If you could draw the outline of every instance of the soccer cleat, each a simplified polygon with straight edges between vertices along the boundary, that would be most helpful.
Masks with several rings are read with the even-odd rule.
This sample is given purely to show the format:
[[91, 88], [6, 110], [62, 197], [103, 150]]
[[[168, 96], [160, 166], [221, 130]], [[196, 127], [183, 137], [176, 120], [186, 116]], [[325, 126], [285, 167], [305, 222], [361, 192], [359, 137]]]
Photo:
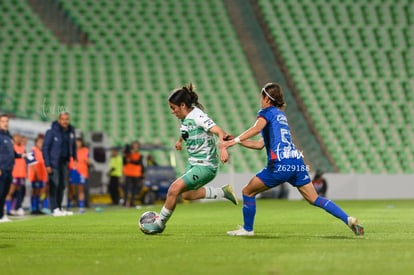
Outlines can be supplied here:
[[63, 209], [61, 209], [61, 212], [64, 213], [65, 216], [72, 216], [73, 214], [73, 212], [71, 211], [67, 211]]
[[243, 226], [238, 226], [240, 227], [236, 230], [232, 231], [228, 231], [227, 234], [227, 235], [234, 236], [254, 236], [254, 231], [249, 231], [245, 230]]
[[234, 194], [233, 187], [231, 185], [227, 184], [228, 185], [225, 185], [221, 188], [224, 193], [224, 197], [232, 202], [236, 205], [238, 205], [238, 200], [235, 193]]
[[25, 214], [24, 209], [22, 208], [18, 208], [20, 209], [16, 210], [16, 214], [19, 216], [24, 216]]
[[51, 214], [51, 212], [49, 208], [43, 208], [41, 211], [42, 213], [47, 214]]
[[364, 227], [360, 224], [359, 223], [357, 219], [353, 217], [348, 217], [348, 224], [349, 228], [353, 231], [355, 235], [359, 236], [363, 236], [364, 234]]
[[165, 226], [164, 224], [161, 228], [160, 225], [157, 223], [144, 223], [146, 224], [142, 224], [142, 231], [146, 233], [147, 234], [159, 234], [163, 232], [165, 228]]
[[58, 208], [55, 208], [52, 212], [52, 216], [57, 217], [65, 216], [67, 215]]
[[155, 220], [155, 222], [161, 230], [159, 233], [162, 233], [164, 230], [166, 226], [166, 222], [163, 221], [160, 216], [157, 216]]
[[80, 208], [79, 210], [79, 214], [84, 214], [85, 213], [85, 209], [84, 208]]
[[53, 208], [52, 215], [54, 217], [61, 217], [65, 216], [65, 212], [64, 214], [62, 211], [61, 212], [59, 208], [55, 208], [54, 210]]
[[0, 219], [0, 223], [12, 222], [11, 221], [10, 219], [8, 219], [7, 215], [2, 215], [4, 216]]

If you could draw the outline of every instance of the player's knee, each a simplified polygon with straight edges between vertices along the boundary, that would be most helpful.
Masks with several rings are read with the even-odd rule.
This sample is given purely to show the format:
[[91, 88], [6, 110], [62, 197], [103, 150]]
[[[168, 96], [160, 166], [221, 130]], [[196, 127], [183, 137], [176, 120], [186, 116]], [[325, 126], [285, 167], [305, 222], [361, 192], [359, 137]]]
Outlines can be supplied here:
[[182, 198], [185, 200], [191, 200], [192, 198], [192, 196], [188, 193], [186, 192], [182, 194]]
[[242, 191], [243, 196], [247, 196], [249, 197], [257, 195], [255, 194], [250, 190], [248, 189], [250, 188], [244, 187], [242, 190]]
[[179, 188], [176, 184], [172, 184], [169, 189], [168, 191], [168, 195], [171, 196], [178, 197], [180, 193], [181, 189], [182, 188]]

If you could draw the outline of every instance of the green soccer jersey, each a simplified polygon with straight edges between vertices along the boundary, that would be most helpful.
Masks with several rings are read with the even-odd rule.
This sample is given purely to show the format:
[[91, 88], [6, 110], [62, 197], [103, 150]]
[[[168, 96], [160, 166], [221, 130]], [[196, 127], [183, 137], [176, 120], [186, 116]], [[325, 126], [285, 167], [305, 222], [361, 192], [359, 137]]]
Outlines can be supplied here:
[[208, 131], [217, 124], [200, 109], [195, 107], [181, 122], [180, 130], [182, 137], [186, 144], [190, 165], [194, 165], [209, 166], [214, 168], [218, 168], [218, 158], [216, 142], [214, 135]]

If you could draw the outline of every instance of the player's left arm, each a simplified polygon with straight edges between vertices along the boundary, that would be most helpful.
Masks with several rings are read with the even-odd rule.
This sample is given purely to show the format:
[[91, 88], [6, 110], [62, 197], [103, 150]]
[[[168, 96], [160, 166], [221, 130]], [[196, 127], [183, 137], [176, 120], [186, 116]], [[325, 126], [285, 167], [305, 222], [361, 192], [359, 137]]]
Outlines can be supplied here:
[[218, 125], [215, 125], [209, 129], [210, 132], [218, 136], [220, 140], [219, 146], [220, 154], [220, 160], [224, 163], [228, 161], [228, 153], [226, 149], [223, 145], [224, 139], [227, 135]]
[[223, 142], [225, 137], [228, 135], [217, 125], [215, 125], [209, 129], [209, 131], [219, 137], [221, 143], [222, 142]]
[[248, 141], [248, 139], [258, 134], [263, 130], [267, 123], [266, 119], [262, 117], [259, 116], [256, 121], [254, 125], [245, 131], [237, 137], [236, 138], [231, 140], [224, 143], [225, 148], [233, 146], [239, 143], [248, 148], [255, 149], [262, 149], [264, 145], [264, 144], [263, 140], [255, 141]]

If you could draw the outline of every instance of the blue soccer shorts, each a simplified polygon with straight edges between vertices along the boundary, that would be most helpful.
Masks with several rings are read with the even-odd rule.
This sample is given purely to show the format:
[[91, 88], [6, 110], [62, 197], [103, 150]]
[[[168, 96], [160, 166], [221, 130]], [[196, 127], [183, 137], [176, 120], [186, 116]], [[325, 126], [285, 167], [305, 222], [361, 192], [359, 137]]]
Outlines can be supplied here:
[[290, 159], [278, 162], [269, 163], [267, 167], [266, 167], [256, 174], [256, 175], [267, 187], [272, 188], [277, 186], [285, 182], [289, 182], [292, 186], [299, 187], [305, 185], [311, 182], [311, 179], [308, 173], [309, 168], [304, 163], [302, 159]]

